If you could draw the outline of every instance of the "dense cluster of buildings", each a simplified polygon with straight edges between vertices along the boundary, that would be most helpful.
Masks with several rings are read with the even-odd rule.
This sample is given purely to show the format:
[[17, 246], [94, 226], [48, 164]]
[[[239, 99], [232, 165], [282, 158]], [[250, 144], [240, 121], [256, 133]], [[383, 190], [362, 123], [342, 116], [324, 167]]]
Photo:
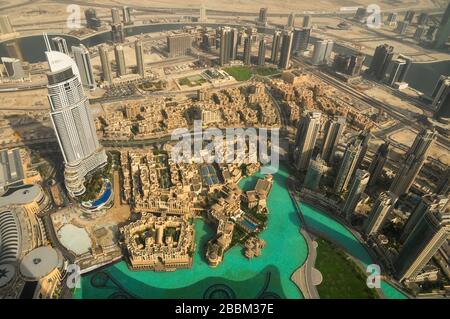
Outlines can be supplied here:
[[29, 184], [16, 187], [0, 198], [0, 240], [1, 244], [0, 263], [0, 296], [4, 298], [35, 298], [40, 299], [55, 298], [60, 293], [63, 274], [63, 258], [60, 251], [51, 247], [42, 218], [40, 214], [48, 209], [50, 201], [42, 187], [38, 185]]
[[134, 270], [141, 270], [170, 271], [182, 268], [191, 268], [195, 246], [195, 234], [194, 227], [186, 218], [174, 216], [162, 216], [158, 217], [152, 214], [146, 214], [144, 213], [138, 221], [127, 224], [121, 228], [121, 234], [124, 239], [124, 245], [128, 253], [128, 258], [130, 262], [130, 267]]
[[283, 72], [281, 79], [271, 79], [269, 85], [274, 95], [278, 98], [282, 99], [292, 125], [296, 125], [300, 118], [303, 111], [318, 110], [330, 116], [344, 116], [351, 125], [362, 130], [367, 130], [373, 127], [374, 123], [370, 117], [370, 113], [366, 112], [362, 113], [341, 99], [329, 94], [324, 88], [322, 84], [316, 81], [311, 75], [295, 69], [289, 71]]
[[238, 127], [251, 126], [275, 127], [279, 122], [278, 115], [272, 102], [266, 91], [264, 84], [258, 82], [238, 88], [231, 88], [213, 92], [208, 90], [200, 90], [197, 98], [191, 98], [175, 103], [167, 102], [160, 98], [154, 98], [129, 102], [125, 103], [120, 110], [106, 113], [95, 120], [96, 128], [102, 135], [104, 139], [116, 139], [127, 140], [132, 138], [141, 139], [166, 135], [176, 128], [192, 126], [194, 120], [201, 120], [203, 126], [224, 127], [231, 125]]
[[136, 151], [123, 151], [120, 156], [123, 178], [123, 199], [141, 210], [157, 212], [166, 207], [174, 213], [182, 214], [191, 212], [192, 205], [198, 195], [201, 191], [203, 186], [199, 172], [196, 167], [181, 163], [174, 163], [168, 160], [167, 154], [156, 154], [151, 150], [146, 152], [134, 150]]
[[[244, 65], [251, 65], [264, 66], [267, 61], [281, 69], [288, 69], [291, 64], [291, 56], [304, 54], [307, 50], [310, 39], [311, 27], [296, 28], [290, 27], [283, 30], [275, 30], [272, 37], [271, 47], [269, 46], [270, 40], [263, 34], [259, 34], [256, 28], [252, 27], [245, 27], [239, 28], [226, 26], [213, 30], [204, 29], [201, 33], [200, 47], [206, 51], [216, 50], [219, 56], [218, 65], [223, 66], [233, 64], [237, 60], [241, 60]], [[252, 54], [256, 50], [256, 57]]]
[[[405, 35], [409, 27], [415, 27], [413, 38], [419, 42], [435, 49], [440, 49], [446, 46], [450, 32], [450, 5], [448, 5], [440, 21], [436, 22], [431, 19], [429, 14], [425, 12], [419, 13], [413, 10], [408, 10], [404, 15], [401, 21], [397, 12], [392, 12], [388, 14], [384, 24], [395, 29], [392, 30], [399, 35]], [[359, 7], [353, 19], [361, 23], [366, 23], [370, 13], [365, 8]]]
[[[368, 149], [377, 117], [331, 94], [309, 74], [292, 68], [292, 57], [307, 55], [311, 36], [311, 16], [305, 16], [301, 28], [295, 25], [295, 14], [291, 13], [284, 28], [275, 28], [270, 36], [259, 33], [254, 26], [236, 27], [222, 26], [216, 29], [201, 27], [168, 34], [166, 51], [169, 58], [191, 55], [199, 48], [216, 55], [220, 67], [238, 64], [264, 66], [268, 63], [283, 71], [281, 76], [218, 90], [199, 89], [195, 98], [176, 99], [159, 97], [122, 102], [120, 107], [93, 118], [86, 90], [92, 91], [112, 84], [118, 79], [127, 79], [131, 68], [125, 54], [127, 27], [133, 24], [133, 10], [126, 6], [111, 9], [110, 31], [112, 46], [102, 44], [97, 48], [102, 71], [100, 82], [95, 78], [89, 49], [82, 44], [69, 47], [65, 37], [44, 37], [49, 68], [47, 88], [51, 122], [64, 163], [64, 182], [71, 201], [85, 194], [92, 178], [108, 165], [108, 157], [97, 136], [98, 132], [105, 141], [127, 141], [166, 137], [175, 129], [192, 127], [195, 120], [201, 120], [203, 127], [271, 128], [280, 126], [281, 120], [271, 97], [277, 98], [288, 117], [288, 124], [297, 128], [291, 145], [292, 163], [299, 181], [302, 199], [334, 212], [349, 226], [356, 228], [387, 270], [403, 283], [419, 283], [437, 278], [436, 263], [447, 273], [450, 229], [449, 169], [425, 192], [419, 181], [438, 134], [433, 129], [422, 129], [411, 146], [395, 164], [389, 157], [391, 146], [389, 142], [381, 143], [374, 153]], [[239, 179], [257, 172], [261, 164], [249, 161], [248, 156], [229, 163], [200, 164], [208, 152], [195, 153], [189, 161], [179, 162], [169, 156], [174, 144], [161, 141], [159, 147], [145, 149], [121, 148], [116, 162], [120, 173], [120, 196], [137, 218], [120, 227], [120, 240], [131, 269], [138, 270], [172, 271], [192, 266], [195, 247], [195, 218], [204, 217], [215, 229], [215, 235], [206, 245], [206, 261], [214, 268], [224, 260], [225, 252], [235, 244], [243, 244], [245, 256], [250, 259], [261, 255], [265, 242], [256, 236], [267, 226], [267, 199], [272, 186], [272, 175], [259, 179], [253, 190], [243, 191], [238, 186]], [[49, 227], [41, 216], [49, 209], [50, 201], [40, 182], [40, 176], [28, 168], [21, 149], [0, 150], [0, 297], [24, 297], [30, 290], [35, 298], [57, 298], [65, 275], [61, 251], [50, 246]], [[367, 73], [377, 80], [399, 89], [406, 87], [406, 78], [412, 64], [411, 57], [395, 54], [393, 46], [386, 44], [377, 47]], [[309, 63], [318, 67], [332, 66], [333, 71], [346, 80], [360, 77], [365, 60], [364, 54], [333, 54], [334, 40], [320, 39], [315, 42]], [[437, 27], [428, 26], [430, 19], [426, 13], [419, 14], [414, 39], [429, 41], [435, 49], [445, 47], [450, 31], [450, 4]], [[450, 123], [450, 78], [442, 75], [429, 98], [435, 120], [445, 124]], [[11, 57], [1, 57], [2, 69], [0, 75], [10, 81], [22, 81], [29, 76], [16, 41], [4, 44]], [[136, 62], [133, 73], [142, 80], [149, 73], [144, 62], [145, 46], [140, 37], [133, 43]], [[415, 19], [415, 12], [408, 10], [403, 21], [397, 21], [397, 13], [389, 14], [386, 24], [397, 27], [395, 32], [403, 36]], [[98, 31], [105, 27], [94, 8], [84, 11], [87, 28]], [[7, 16], [0, 16], [0, 40], [9, 39], [15, 32]], [[54, 204], [61, 207], [65, 202], [54, 183], [50, 188]], [[268, 8], [261, 8], [256, 23], [260, 28], [268, 25]], [[367, 10], [359, 8], [354, 19], [361, 22], [368, 18]], [[386, 230], [391, 224], [400, 225], [398, 235]], [[223, 141], [222, 148], [235, 147], [238, 141]], [[206, 9], [201, 7], [199, 21], [206, 21]], [[106, 203], [111, 204], [113, 196], [111, 191]], [[244, 145], [245, 155], [249, 153], [248, 145]], [[114, 64], [110, 60], [111, 50], [114, 55]]]
[[[216, 225], [216, 236], [209, 241], [207, 247], [206, 255], [209, 265], [216, 267], [223, 261], [225, 253], [230, 246], [240, 242], [245, 238], [249, 239], [241, 243], [246, 246], [245, 257], [250, 258], [256, 257], [261, 254], [261, 250], [264, 246], [264, 242], [257, 238], [256, 235], [267, 226], [254, 216], [257, 214], [268, 215], [266, 200], [272, 186], [272, 176], [268, 175], [263, 179], [259, 179], [256, 184], [254, 190], [242, 192], [236, 184], [225, 185], [221, 190], [220, 196], [216, 203], [213, 204], [208, 211], [208, 218], [212, 223]], [[254, 237], [248, 238], [249, 235], [253, 235]]]
[[407, 83], [404, 82], [412, 63], [412, 58], [399, 54], [398, 57], [394, 59], [394, 47], [386, 44], [377, 47], [375, 51], [374, 56], [367, 72], [380, 81], [385, 81], [389, 85], [395, 88], [401, 89], [407, 87]]
[[64, 159], [65, 167], [64, 173], [66, 188], [71, 196], [75, 197], [84, 194], [86, 188], [85, 186], [86, 176], [92, 172], [106, 165], [107, 161], [106, 153], [100, 145], [97, 137], [93, 119], [90, 113], [89, 102], [82, 86], [80, 72], [75, 62], [67, 55], [61, 52], [52, 50], [46, 37], [47, 50], [46, 53], [50, 71], [47, 75], [48, 81], [48, 99], [50, 103], [51, 111], [51, 118], [61, 151]]
[[[436, 192], [443, 195], [433, 195], [434, 200], [422, 199], [407, 221], [402, 235], [404, 242], [395, 249], [388, 248], [386, 238], [383, 234], [383, 229], [392, 217], [397, 203], [409, 193], [427, 159], [429, 151], [437, 137], [436, 131], [425, 129], [420, 131], [409, 150], [404, 154], [394, 175], [389, 188], [379, 192], [380, 187], [378, 182], [383, 175], [383, 170], [387, 162], [389, 150], [389, 143], [381, 144], [371, 160], [367, 163], [369, 139], [371, 135], [368, 130], [353, 136], [344, 135], [344, 131], [351, 131], [352, 125], [343, 114], [338, 116], [325, 113], [315, 105], [309, 109], [305, 108], [297, 120], [297, 134], [292, 149], [293, 162], [304, 182], [304, 197], [317, 203], [323, 201], [319, 206], [328, 208], [338, 213], [351, 224], [358, 206], [368, 202], [371, 208], [361, 229], [369, 245], [374, 245], [376, 251], [382, 255], [388, 269], [394, 272], [400, 281], [411, 280], [423, 273], [423, 268], [446, 242], [450, 231], [450, 211], [448, 202], [448, 188], [437, 187]], [[326, 200], [318, 196], [312, 200], [309, 192], [320, 191], [335, 194]], [[440, 185], [448, 183], [448, 176], [443, 176]], [[374, 202], [370, 203], [370, 197], [367, 193], [372, 195]], [[336, 196], [337, 200], [333, 203], [332, 197]], [[325, 175], [327, 182], [323, 182]]]

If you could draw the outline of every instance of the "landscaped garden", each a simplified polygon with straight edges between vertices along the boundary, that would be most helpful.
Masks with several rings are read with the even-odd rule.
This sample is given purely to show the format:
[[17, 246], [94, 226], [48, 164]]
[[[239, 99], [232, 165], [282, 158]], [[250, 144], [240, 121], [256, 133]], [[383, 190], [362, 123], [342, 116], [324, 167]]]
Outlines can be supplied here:
[[366, 276], [354, 261], [341, 249], [330, 242], [320, 238], [317, 241], [318, 245], [317, 250], [317, 257], [315, 267], [322, 273], [323, 279], [322, 283], [316, 287], [321, 298], [326, 299], [378, 299], [379, 296], [375, 289], [370, 289], [366, 284]]
[[233, 77], [238, 81], [246, 81], [250, 79], [252, 75], [252, 70], [250, 67], [242, 66], [232, 66], [234, 67], [229, 67], [224, 69], [227, 73]]
[[261, 76], [268, 76], [275, 75], [280, 73], [280, 70], [276, 69], [277, 68], [267, 67], [258, 67], [256, 68], [255, 69], [255, 73]]
[[96, 199], [102, 189], [105, 180], [112, 180], [112, 159], [110, 153], [108, 156], [107, 165], [101, 169], [95, 172], [85, 183], [86, 190], [84, 194], [77, 198], [82, 202], [89, 201]]
[[141, 90], [151, 92], [163, 90], [166, 86], [167, 83], [164, 81], [161, 80], [157, 81], [146, 81], [138, 85]]
[[178, 83], [182, 86], [187, 86], [192, 87], [199, 86], [206, 82], [206, 81], [202, 76], [198, 75], [194, 75], [194, 76], [185, 77], [178, 80]]
[[281, 71], [277, 69], [272, 67], [260, 67], [238, 66], [234, 66], [226, 68], [223, 70], [233, 77], [238, 81], [246, 81], [250, 79], [253, 75], [265, 76], [269, 76], [277, 74], [281, 73], [279, 72]]

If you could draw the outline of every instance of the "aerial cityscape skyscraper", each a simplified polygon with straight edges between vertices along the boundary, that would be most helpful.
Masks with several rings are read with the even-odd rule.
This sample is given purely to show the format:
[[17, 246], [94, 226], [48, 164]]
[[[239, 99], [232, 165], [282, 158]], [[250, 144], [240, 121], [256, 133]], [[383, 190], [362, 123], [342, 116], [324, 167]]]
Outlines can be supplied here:
[[281, 69], [288, 69], [290, 65], [290, 57], [292, 49], [293, 35], [292, 31], [284, 31], [282, 35], [282, 40], [280, 56], [278, 67]]
[[231, 31], [230, 47], [230, 51], [229, 56], [230, 60], [235, 60], [237, 59], [238, 45], [239, 32], [237, 28], [232, 28]]
[[20, 60], [16, 58], [2, 57], [0, 59], [3, 65], [7, 75], [10, 80], [23, 80], [26, 76]]
[[321, 124], [321, 113], [319, 112], [306, 111], [302, 115], [297, 127], [297, 131], [295, 143], [294, 148], [294, 159], [296, 168], [301, 171], [307, 169], [314, 149], [319, 132]]
[[121, 23], [120, 12], [118, 8], [111, 8], [111, 14], [112, 20], [112, 24], [119, 24]]
[[300, 54], [300, 56], [303, 52], [307, 51], [310, 39], [311, 29], [309, 28], [297, 28], [293, 30], [294, 34], [293, 39], [292, 52], [295, 54]]
[[359, 201], [360, 201], [361, 196], [364, 192], [369, 180], [370, 175], [367, 171], [363, 170], [357, 169], [351, 184], [348, 195], [343, 208], [343, 213], [347, 221], [351, 221], [351, 218]]
[[389, 148], [390, 142], [386, 142], [381, 145], [378, 148], [368, 169], [368, 171], [370, 175], [370, 179], [368, 185], [371, 186], [375, 185], [379, 180], [382, 175], [384, 167], [388, 158], [389, 152]]
[[101, 26], [101, 20], [97, 17], [97, 13], [95, 9], [91, 8], [85, 10], [85, 17], [87, 25], [87, 27], [94, 30], [98, 30]]
[[406, 223], [403, 228], [400, 239], [401, 242], [405, 242], [407, 238], [412, 232], [413, 230], [420, 222], [425, 216], [425, 215], [431, 211], [436, 211], [443, 212], [450, 209], [450, 201], [448, 197], [444, 195], [431, 194], [427, 194], [422, 197], [420, 201], [415, 208], [411, 213]]
[[231, 29], [228, 27], [223, 27], [220, 31], [220, 47], [219, 64], [222, 66], [228, 64], [230, 60], [231, 44], [232, 44], [231, 33]]
[[322, 152], [321, 157], [325, 162], [330, 163], [335, 153], [336, 149], [346, 125], [346, 118], [342, 116], [335, 116], [326, 123], [325, 130], [325, 135], [322, 147]]
[[312, 64], [317, 65], [327, 64], [330, 60], [331, 55], [333, 48], [334, 42], [331, 40], [317, 40], [314, 46], [314, 49], [312, 57]]
[[141, 40], [136, 40], [135, 43], [135, 51], [136, 61], [137, 73], [142, 77], [146, 76], [145, 75], [144, 59], [143, 58], [144, 54], [143, 49], [143, 45]]
[[276, 64], [277, 64], [279, 60], [279, 56], [281, 45], [282, 39], [281, 35], [281, 31], [277, 30], [274, 33], [272, 43], [271, 59], [271, 63]]
[[405, 14], [404, 18], [404, 22], [405, 21], [409, 23], [412, 23], [415, 16], [416, 12], [412, 10], [408, 10]]
[[177, 34], [172, 34], [168, 36], [167, 37], [167, 46], [168, 56], [171, 57], [175, 57], [188, 55], [191, 52], [192, 48], [192, 37], [190, 34], [186, 33], [181, 33]]
[[[212, 298], [345, 299], [406, 298], [410, 299], [449, 298], [450, 289], [450, 78], [447, 68], [450, 59], [447, 9], [449, 0], [400, 0], [372, 3], [368, 1], [308, 0], [201, 2], [147, 1], [30, 1], [0, 0], [0, 213], [0, 299], [25, 298], [53, 299], [68, 298], [165, 298], [207, 300]], [[215, 309], [178, 302], [174, 312], [207, 317]], [[279, 308], [242, 306], [227, 303], [229, 313], [278, 313]], [[70, 288], [77, 278], [81, 274], [82, 286]], [[43, 32], [46, 50], [37, 40]]]
[[87, 89], [93, 90], [96, 88], [96, 84], [93, 72], [92, 67], [89, 51], [82, 43], [80, 46], [72, 46], [72, 52], [76, 63], [80, 73], [81, 81], [84, 87], [89, 88]]
[[446, 123], [450, 122], [450, 76], [441, 76], [436, 85], [431, 96], [432, 100], [431, 106], [434, 108], [434, 118]]
[[371, 136], [371, 134], [369, 130], [363, 130], [357, 135], [359, 136], [355, 137], [361, 141], [361, 146], [355, 166], [355, 168], [357, 168], [361, 167], [363, 163], [367, 153], [369, 147], [369, 143]]
[[425, 36], [426, 35], [427, 27], [423, 25], [418, 25], [414, 34], [413, 38], [418, 41], [420, 42]]
[[434, 48], [440, 48], [444, 46], [444, 45], [448, 40], [449, 34], [450, 36], [450, 3], [449, 3], [439, 25], [438, 30], [435, 37]]
[[397, 200], [397, 196], [390, 192], [382, 192], [374, 204], [372, 209], [366, 221], [365, 228], [365, 233], [367, 237], [372, 236], [376, 236], [381, 230], [392, 211]]
[[100, 45], [98, 51], [99, 49], [99, 54], [101, 63], [102, 71], [102, 80], [111, 84], [113, 81], [111, 66], [108, 53], [108, 49], [106, 45]]
[[20, 61], [24, 61], [24, 57], [20, 46], [19, 44], [19, 40], [15, 39], [17, 40], [7, 41], [5, 42], [5, 46], [7, 53], [9, 57], [19, 59]]
[[334, 193], [341, 193], [346, 190], [351, 178], [357, 167], [356, 164], [358, 161], [359, 155], [361, 151], [361, 146], [362, 142], [360, 139], [356, 139], [346, 147], [343, 157], [341, 160], [334, 186]]
[[78, 69], [74, 61], [68, 56], [61, 52], [51, 51], [49, 42], [46, 37], [47, 50], [46, 54], [50, 69], [48, 76], [48, 98], [51, 108], [50, 114], [52, 122], [64, 160], [65, 168], [64, 174], [66, 187], [68, 192], [71, 196], [77, 196], [82, 195], [85, 191], [85, 179], [88, 174], [105, 165], [107, 161], [106, 153], [100, 145], [98, 141], [94, 124], [89, 108], [89, 102], [83, 90]]
[[126, 63], [125, 58], [124, 49], [122, 45], [115, 45], [114, 48], [115, 57], [116, 71], [117, 76], [120, 77], [126, 75]]
[[440, 195], [444, 195], [447, 196], [450, 194], [450, 169], [448, 168], [447, 168], [441, 177], [437, 185], [435, 193]]
[[439, 248], [447, 241], [450, 234], [450, 213], [448, 208], [444, 210], [434, 209], [427, 210], [423, 216], [410, 233], [400, 251], [394, 263], [395, 268], [397, 272], [397, 277], [400, 281], [417, 276], [423, 268], [430, 260]]
[[386, 21], [386, 25], [391, 26], [396, 26], [397, 23], [398, 13], [394, 12], [391, 13], [390, 12]]
[[67, 55], [69, 55], [69, 50], [67, 44], [66, 39], [62, 38], [64, 37], [57, 37], [51, 38], [55, 49], [56, 50]]
[[126, 25], [132, 24], [133, 23], [133, 19], [131, 13], [132, 9], [131, 8], [127, 6], [123, 6], [122, 9], [123, 23]]
[[394, 86], [395, 83], [400, 83], [405, 82], [405, 79], [408, 72], [412, 64], [412, 61], [410, 57], [407, 57], [403, 55], [398, 55], [400, 56], [396, 59], [392, 61], [392, 65], [388, 81], [389, 86]]
[[295, 13], [290, 13], [288, 17], [287, 27], [290, 28], [294, 27], [295, 21]]
[[122, 23], [118, 23], [116, 24], [112, 24], [111, 27], [111, 39], [113, 43], [124, 43], [125, 41], [125, 35], [123, 25]]
[[311, 26], [311, 16], [309, 15], [305, 15], [303, 18], [303, 22], [302, 27], [305, 28], [310, 28]]
[[409, 22], [405, 21], [399, 21], [395, 30], [395, 32], [399, 34], [400, 35], [405, 35], [406, 32], [410, 24]]
[[421, 12], [423, 13], [420, 13], [417, 20], [417, 24], [420, 25], [426, 25], [428, 23], [429, 15], [429, 14], [425, 12]]
[[319, 189], [320, 181], [323, 175], [327, 168], [325, 161], [324, 161], [319, 157], [321, 156], [317, 156], [317, 158], [310, 161], [305, 178], [303, 187], [313, 191], [317, 191]]
[[405, 155], [400, 167], [393, 181], [389, 190], [398, 196], [399, 196], [408, 192], [418, 174], [425, 162], [429, 150], [436, 138], [436, 132], [429, 129], [423, 129], [416, 137], [411, 147]]
[[360, 75], [365, 59], [365, 55], [361, 54], [354, 54], [348, 55], [342, 54], [338, 54], [334, 56], [333, 65], [333, 69], [338, 72], [345, 74], [351, 77], [355, 77]]
[[260, 25], [264, 25], [264, 27], [267, 23], [268, 17], [267, 18], [268, 8], [260, 8], [258, 22]]
[[0, 18], [0, 35], [5, 34], [13, 33], [14, 31], [14, 29], [11, 24], [9, 17], [6, 15], [1, 15]]
[[244, 44], [243, 59], [244, 65], [250, 65], [251, 63], [251, 40], [250, 36], [246, 36], [244, 40]]
[[258, 65], [260, 66], [264, 66], [265, 64], [266, 43], [266, 42], [264, 38], [261, 38], [259, 43], [258, 56]]
[[377, 47], [373, 58], [369, 68], [368, 72], [373, 75], [379, 80], [381, 80], [385, 77], [386, 73], [394, 54], [394, 48], [388, 44], [384, 44]]

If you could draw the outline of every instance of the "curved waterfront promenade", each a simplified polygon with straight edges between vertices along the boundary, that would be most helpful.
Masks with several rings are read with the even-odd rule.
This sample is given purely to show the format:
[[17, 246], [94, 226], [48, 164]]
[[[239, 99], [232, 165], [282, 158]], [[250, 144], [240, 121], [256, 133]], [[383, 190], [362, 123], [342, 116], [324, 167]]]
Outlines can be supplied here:
[[[373, 263], [373, 259], [366, 248], [354, 234], [343, 224], [334, 219], [330, 215], [317, 210], [311, 206], [300, 202], [300, 209], [310, 232], [326, 239], [332, 242], [341, 248], [353, 257], [358, 265], [364, 268], [368, 265]], [[390, 299], [403, 299], [408, 298], [408, 296], [388, 282], [383, 280], [381, 284], [381, 291], [383, 296]]]

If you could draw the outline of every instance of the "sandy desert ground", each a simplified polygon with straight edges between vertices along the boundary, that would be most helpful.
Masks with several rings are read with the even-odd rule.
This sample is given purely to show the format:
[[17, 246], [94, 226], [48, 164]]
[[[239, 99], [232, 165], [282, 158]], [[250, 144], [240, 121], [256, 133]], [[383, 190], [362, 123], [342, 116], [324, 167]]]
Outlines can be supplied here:
[[276, 0], [262, 0], [258, 1], [250, 0], [231, 0], [227, 1], [215, 0], [193, 0], [189, 1], [179, 0], [161, 0], [157, 1], [141, 0], [104, 0], [100, 1], [88, 0], [4, 0], [0, 2], [0, 13], [9, 15], [14, 24], [30, 23], [39, 20], [39, 22], [46, 21], [57, 21], [54, 19], [63, 18], [67, 15], [66, 11], [69, 4], [75, 4], [80, 5], [82, 10], [88, 7], [95, 7], [100, 17], [108, 15], [111, 7], [125, 5], [138, 8], [200, 8], [203, 4], [206, 9], [241, 12], [248, 12], [257, 13], [261, 7], [267, 7], [269, 10], [269, 14], [295, 12], [299, 14], [306, 11], [323, 12], [339, 11], [343, 7], [349, 7], [366, 6], [374, 3], [379, 5], [382, 10], [433, 9], [445, 6], [449, 2], [446, 0], [383, 0], [379, 1], [369, 0], [317, 0], [319, 1], [289, 0], [282, 1]]

